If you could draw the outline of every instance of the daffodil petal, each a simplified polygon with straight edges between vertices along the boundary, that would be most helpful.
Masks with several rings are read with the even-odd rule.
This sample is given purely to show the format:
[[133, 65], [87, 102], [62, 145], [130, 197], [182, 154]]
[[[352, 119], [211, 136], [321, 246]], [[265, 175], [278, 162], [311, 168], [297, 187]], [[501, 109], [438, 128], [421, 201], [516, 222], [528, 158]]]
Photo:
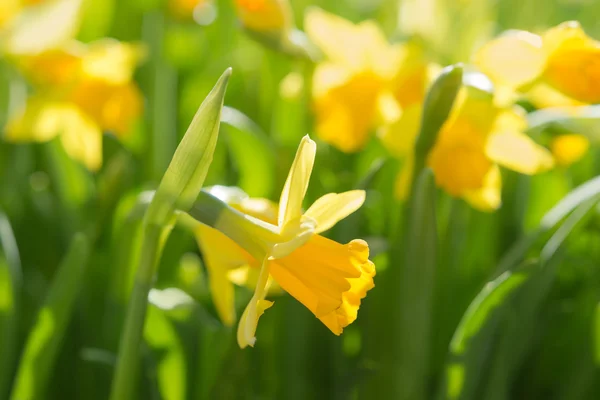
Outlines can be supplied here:
[[400, 118], [395, 122], [381, 129], [379, 133], [379, 137], [386, 148], [394, 157], [406, 157], [413, 153], [414, 148], [414, 144], [419, 130], [422, 113], [422, 104], [416, 104], [402, 111]]
[[[272, 301], [264, 300], [258, 300], [254, 306], [250, 304], [247, 306], [240, 319], [237, 331], [237, 339], [239, 347], [243, 349], [248, 346], [253, 347], [256, 342], [255, 334], [259, 318], [264, 314], [265, 310], [269, 308], [274, 304]], [[256, 310], [255, 319], [249, 319], [248, 315], [253, 306]]]
[[104, 39], [89, 44], [88, 50], [83, 57], [82, 62], [82, 69], [84, 74], [88, 77], [94, 79], [101, 79], [112, 84], [123, 84], [131, 81], [134, 71], [137, 66], [145, 56], [145, 50], [143, 46], [138, 44], [125, 43], [110, 39]]
[[515, 88], [532, 82], [542, 74], [546, 59], [546, 54], [542, 48], [542, 39], [538, 36], [525, 31], [510, 31], [484, 45], [476, 54], [473, 61], [476, 66], [496, 83]]
[[229, 279], [229, 274], [231, 270], [250, 264], [253, 260], [251, 256], [234, 242], [222, 233], [210, 227], [200, 224], [195, 231], [195, 236], [203, 256], [209, 273], [210, 291], [215, 307], [220, 318], [225, 325], [231, 326], [235, 322], [234, 291], [233, 287]]
[[338, 222], [354, 212], [361, 207], [365, 200], [365, 192], [362, 190], [355, 190], [342, 193], [329, 193], [317, 199], [305, 213], [305, 215], [315, 220], [317, 224], [315, 233], [321, 233], [331, 228]]
[[324, 317], [339, 310], [345, 301], [344, 294], [352, 290], [354, 279], [360, 279], [367, 269], [368, 273], [374, 276], [374, 267], [368, 259], [369, 249], [367, 243], [361, 240], [355, 240], [345, 245], [317, 235], [303, 247], [298, 249], [287, 257], [273, 262], [271, 269], [272, 276], [282, 289], [289, 293], [306, 307], [318, 318]]
[[5, 52], [14, 55], [28, 55], [40, 53], [46, 50], [59, 47], [75, 36], [79, 27], [81, 16], [81, 8], [82, 0], [55, 0], [42, 2], [37, 5], [28, 7], [9, 23], [4, 33], [1, 46]]
[[65, 128], [60, 136], [61, 141], [65, 150], [69, 156], [83, 163], [89, 170], [96, 171], [102, 166], [102, 141], [103, 137], [101, 128], [86, 115], [78, 110], [74, 109], [65, 120]]
[[481, 211], [490, 212], [499, 208], [501, 204], [501, 176], [500, 171], [497, 165], [493, 165], [485, 176], [482, 188], [465, 192], [462, 197], [473, 207]]
[[48, 141], [60, 134], [66, 128], [65, 124], [69, 117], [75, 110], [67, 103], [57, 102], [51, 99], [39, 96], [34, 96], [29, 98], [25, 107], [20, 113], [16, 113], [8, 122], [5, 131], [5, 138], [10, 141], [17, 142], [43, 142]]
[[350, 22], [338, 16], [324, 11], [316, 7], [311, 7], [305, 13], [304, 28], [308, 36], [322, 51], [329, 60], [339, 63], [349, 65], [356, 67], [360, 64], [359, 50], [356, 46], [357, 28]]
[[284, 186], [280, 199], [279, 206], [278, 223], [279, 227], [284, 227], [287, 222], [302, 215], [302, 203], [307, 190], [313, 166], [316, 153], [316, 144], [306, 134], [303, 138], [298, 149], [293, 163]]
[[575, 22], [566, 22], [548, 31], [544, 36], [545, 51], [549, 53], [548, 60], [544, 74], [544, 80], [562, 93], [579, 101], [590, 103], [600, 102], [600, 44], [587, 36], [579, 24]]
[[505, 167], [521, 173], [530, 175], [550, 169], [553, 165], [553, 160], [550, 152], [543, 147], [537, 144], [523, 132], [526, 127], [525, 116], [515, 110], [507, 110], [499, 114], [497, 118], [492, 132], [489, 136], [486, 145], [486, 155], [492, 160]]
[[254, 294], [250, 300], [243, 314], [238, 327], [237, 337], [239, 346], [242, 348], [249, 346], [253, 347], [256, 341], [255, 333], [259, 319], [266, 309], [274, 303], [264, 300], [268, 290], [267, 287], [271, 264], [268, 256], [263, 261], [260, 270], [259, 276]]

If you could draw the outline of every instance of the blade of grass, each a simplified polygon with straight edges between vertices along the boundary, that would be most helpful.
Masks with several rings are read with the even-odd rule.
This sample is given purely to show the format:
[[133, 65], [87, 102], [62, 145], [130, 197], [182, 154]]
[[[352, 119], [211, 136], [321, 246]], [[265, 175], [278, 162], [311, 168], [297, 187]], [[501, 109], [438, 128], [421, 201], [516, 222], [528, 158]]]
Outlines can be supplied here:
[[50, 378], [68, 325], [82, 284], [90, 251], [88, 239], [82, 234], [76, 234], [71, 242], [68, 252], [64, 258], [53, 281], [52, 285], [27, 340], [20, 362], [11, 398], [15, 400], [40, 399], [47, 398], [46, 387]]

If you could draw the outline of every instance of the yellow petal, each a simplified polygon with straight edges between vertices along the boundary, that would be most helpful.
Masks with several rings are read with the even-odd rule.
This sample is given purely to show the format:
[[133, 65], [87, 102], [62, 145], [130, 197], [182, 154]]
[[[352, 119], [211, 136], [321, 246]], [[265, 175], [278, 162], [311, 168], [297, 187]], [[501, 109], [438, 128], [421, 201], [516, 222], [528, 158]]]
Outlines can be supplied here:
[[310, 241], [286, 257], [272, 262], [271, 273], [277, 283], [318, 317], [330, 313], [339, 307], [342, 302], [342, 294], [350, 289], [350, 283], [347, 279], [360, 277], [360, 267], [366, 246], [365, 242], [343, 245], [318, 235], [314, 235]]
[[495, 165], [493, 165], [485, 176], [482, 188], [474, 190], [466, 191], [462, 196], [469, 204], [480, 211], [490, 212], [499, 208], [501, 204], [501, 176], [499, 168]]
[[567, 96], [583, 102], [592, 103], [600, 102], [600, 44], [587, 36], [578, 23], [568, 21], [548, 31], [544, 36], [544, 46], [549, 55], [544, 75], [544, 80], [558, 90]]
[[253, 307], [255, 307], [256, 311], [254, 319], [249, 319], [249, 311], [252, 305], [248, 305], [243, 313], [238, 326], [237, 335], [238, 346], [243, 349], [248, 346], [253, 347], [256, 341], [255, 336], [259, 318], [264, 314], [265, 310], [269, 308], [273, 305], [273, 301], [263, 300], [258, 300]]
[[98, 79], [86, 79], [78, 84], [73, 90], [71, 94], [71, 100], [79, 106], [99, 124], [103, 130], [112, 132], [119, 137], [123, 137], [131, 132], [135, 121], [141, 116], [143, 104], [142, 94], [135, 84], [130, 82], [126, 82], [121, 84], [114, 84], [104, 80]]
[[91, 79], [99, 79], [114, 84], [124, 84], [132, 80], [132, 76], [137, 66], [145, 56], [144, 48], [138, 44], [125, 43], [110, 39], [104, 39], [89, 44], [82, 61], [82, 69], [84, 74]]
[[43, 87], [51, 85], [56, 86], [65, 86], [70, 85], [80, 77], [82, 47], [77, 43], [73, 43], [68, 46], [64, 46], [57, 49], [52, 49], [33, 56], [24, 56], [19, 58], [17, 62], [19, 67], [31, 82], [35, 84]]
[[527, 98], [537, 109], [555, 107], [571, 107], [584, 105], [584, 103], [569, 97], [549, 85], [544, 83], [540, 83], [533, 86], [526, 94]]
[[512, 111], [507, 111], [500, 114], [496, 122], [496, 126], [493, 132], [488, 138], [486, 146], [486, 153], [489, 158], [494, 161], [505, 167], [521, 173], [530, 175], [545, 171], [553, 167], [553, 159], [549, 151], [535, 143], [532, 139], [522, 132], [526, 124], [524, 117], [519, 114]]
[[222, 233], [214, 229], [204, 225], [199, 225], [195, 233], [196, 239], [203, 255], [209, 274], [210, 289], [214, 304], [220, 318], [225, 325], [231, 326], [235, 321], [234, 289], [229, 279], [229, 274], [231, 270], [248, 265], [254, 262], [253, 258], [245, 251], [234, 242]]
[[414, 144], [420, 127], [422, 112], [422, 104], [416, 104], [404, 110], [398, 120], [392, 124], [381, 129], [379, 133], [379, 137], [386, 148], [393, 156], [398, 158], [405, 157], [412, 153], [414, 149]]
[[424, 100], [427, 87], [439, 73], [440, 68], [433, 64], [428, 63], [421, 45], [414, 42], [408, 42], [401, 47], [401, 63], [395, 72], [393, 83], [395, 98], [403, 109], [422, 104]]
[[473, 61], [476, 66], [497, 84], [514, 88], [522, 86], [535, 80], [542, 74], [546, 59], [546, 55], [542, 48], [542, 41], [539, 36], [523, 31], [508, 31], [508, 32], [484, 45], [476, 54]]
[[43, 142], [48, 141], [61, 133], [68, 128], [66, 125], [74, 111], [72, 107], [67, 103], [57, 102], [51, 99], [38, 96], [35, 96], [28, 99], [25, 109], [13, 116], [7, 124], [5, 131], [5, 138], [10, 141], [17, 142], [30, 142], [28, 141]]
[[316, 200], [306, 212], [305, 215], [315, 220], [317, 224], [316, 233], [321, 233], [331, 228], [338, 222], [354, 212], [361, 207], [365, 200], [365, 192], [362, 190], [354, 190], [338, 194], [336, 193], [329, 193]]
[[15, 55], [37, 54], [46, 50], [59, 47], [75, 36], [78, 30], [80, 21], [82, 0], [48, 0], [37, 5], [28, 7], [9, 23], [4, 33], [2, 43], [3, 50], [7, 53]]
[[314, 107], [316, 115], [316, 131], [320, 139], [345, 152], [352, 152], [360, 150], [368, 141], [370, 132], [376, 122], [380, 96], [385, 85], [384, 81], [377, 75], [370, 71], [366, 71], [348, 76], [344, 75], [343, 68], [328, 68], [317, 75], [316, 86], [321, 82], [326, 82], [327, 90], [319, 89], [314, 92]]
[[307, 190], [314, 162], [316, 151], [316, 144], [306, 134], [301, 141], [283, 189], [280, 200], [279, 205], [278, 223], [279, 227], [284, 227], [286, 223], [294, 219], [299, 218], [302, 214], [302, 203]]
[[238, 344], [242, 349], [249, 345], [253, 347], [256, 341], [255, 334], [259, 319], [266, 309], [274, 303], [264, 300], [267, 293], [267, 287], [271, 263], [268, 258], [264, 258], [260, 271], [259, 276], [254, 294], [250, 300], [243, 314], [238, 327], [237, 336]]
[[281, 287], [304, 305], [334, 333], [339, 335], [345, 326], [354, 321], [361, 299], [373, 285], [372, 278], [375, 274], [374, 266], [368, 259], [369, 254], [368, 245], [363, 240], [355, 240], [345, 245], [340, 244], [320, 236], [314, 236], [312, 240], [285, 258], [274, 261], [271, 270], [271, 274]]
[[376, 101], [377, 105], [378, 125], [383, 125], [383, 126], [391, 124], [397, 121], [401, 118], [402, 113], [402, 109], [400, 105], [396, 99], [391, 91], [386, 90], [379, 94]]
[[583, 135], [577, 134], [567, 134], [563, 135], [559, 135], [552, 140], [550, 147], [557, 164], [564, 166], [568, 166], [580, 160], [586, 154], [589, 149], [590, 145], [589, 139]]
[[70, 113], [64, 118], [65, 128], [60, 137], [62, 143], [65, 150], [69, 156], [83, 163], [89, 169], [93, 171], [98, 170], [102, 164], [102, 131], [100, 127], [86, 115], [73, 106]]
[[349, 290], [342, 295], [343, 299], [342, 304], [339, 308], [334, 311], [319, 318], [334, 334], [339, 335], [342, 333], [344, 328], [356, 320], [361, 301], [366, 295], [368, 291], [374, 287], [373, 278], [375, 275], [375, 268], [373, 263], [368, 260], [368, 253], [365, 258], [366, 261], [361, 266], [361, 276], [357, 278], [353, 278], [349, 279], [351, 286]]
[[445, 124], [434, 147], [428, 157], [428, 164], [434, 172], [436, 183], [453, 196], [460, 196], [468, 191], [480, 189], [483, 185], [485, 177], [491, 167], [491, 163], [485, 153], [485, 147], [487, 132], [481, 130], [473, 123], [467, 119], [457, 119], [449, 124]]

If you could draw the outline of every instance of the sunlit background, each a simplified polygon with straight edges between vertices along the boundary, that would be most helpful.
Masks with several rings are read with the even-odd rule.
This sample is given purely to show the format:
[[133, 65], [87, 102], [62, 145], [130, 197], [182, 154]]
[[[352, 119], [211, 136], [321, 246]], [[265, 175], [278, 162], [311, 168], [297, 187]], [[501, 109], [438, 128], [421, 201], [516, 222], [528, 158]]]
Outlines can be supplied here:
[[[234, 208], [252, 214], [239, 199], [268, 199], [274, 211], [302, 137], [308, 134], [318, 145], [305, 207], [323, 195], [358, 189], [366, 191], [364, 206], [323, 234], [342, 244], [358, 238], [366, 241], [377, 275], [363, 293], [357, 320], [346, 315], [341, 335], [275, 283], [266, 297], [275, 303], [259, 320], [255, 346], [241, 349], [236, 338], [237, 324], [254, 291], [259, 268], [251, 262], [243, 262], [184, 222], [178, 221], [167, 240], [150, 290], [138, 368], [127, 372], [136, 399], [377, 399], [552, 400], [597, 399], [600, 395], [600, 197], [598, 145], [600, 135], [600, 63], [600, 2], [593, 0], [237, 0], [0, 0], [0, 399], [109, 399], [139, 257], [144, 212], [196, 111], [227, 67], [232, 67], [214, 156], [203, 186], [214, 193], [235, 193]], [[432, 82], [443, 74], [462, 74], [462, 86], [444, 126], [443, 99], [452, 89], [438, 88], [425, 103]], [[241, 188], [233, 192], [215, 185]]]

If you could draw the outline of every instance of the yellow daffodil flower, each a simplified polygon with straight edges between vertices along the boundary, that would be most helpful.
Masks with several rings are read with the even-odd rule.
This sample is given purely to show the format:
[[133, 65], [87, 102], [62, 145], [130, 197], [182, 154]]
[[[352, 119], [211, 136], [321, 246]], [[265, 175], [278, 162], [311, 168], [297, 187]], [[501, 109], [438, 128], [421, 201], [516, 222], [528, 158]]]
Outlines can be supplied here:
[[502, 166], [524, 174], [532, 175], [547, 170], [553, 166], [552, 156], [546, 149], [538, 145], [524, 133], [527, 125], [523, 112], [518, 107], [502, 108], [495, 106], [491, 95], [471, 87], [464, 87], [460, 95], [449, 119], [443, 126], [428, 159], [428, 164], [433, 169], [437, 184], [453, 196], [462, 197], [476, 208], [486, 211], [494, 210], [500, 206], [501, 198], [501, 179], [498, 166]]
[[389, 124], [401, 118], [403, 112], [412, 107], [417, 107], [422, 100], [429, 80], [429, 67], [419, 47], [412, 43], [402, 44], [390, 44], [379, 27], [372, 21], [366, 21], [356, 25], [337, 16], [312, 8], [305, 15], [305, 29], [309, 37], [324, 53], [326, 60], [317, 65], [313, 79], [313, 100], [316, 117], [316, 131], [320, 138], [344, 152], [352, 152], [360, 150], [368, 141], [371, 130], [377, 127]]
[[[539, 173], [552, 167], [553, 159], [549, 152], [537, 144], [524, 133], [527, 125], [523, 112], [517, 107], [499, 107], [495, 105], [492, 94], [471, 86], [466, 86], [461, 89], [451, 114], [439, 133], [435, 144], [428, 157], [428, 166], [433, 170], [437, 185], [453, 196], [462, 197], [474, 207], [484, 211], [490, 211], [498, 208], [501, 203], [501, 179], [499, 165], [529, 175]], [[404, 131], [417, 132], [421, 112], [404, 121], [403, 125], [393, 127], [386, 136], [384, 142], [393, 155], [404, 157], [407, 161], [397, 180], [396, 187], [397, 196], [401, 198], [405, 197], [412, 174], [412, 154], [416, 133], [412, 133], [407, 141]]]
[[142, 96], [137, 86], [132, 79], [133, 72], [143, 55], [138, 46], [110, 40], [103, 40], [87, 45], [74, 42], [64, 47], [50, 50], [38, 54], [19, 57], [14, 61], [34, 85], [35, 92], [28, 100], [24, 108], [10, 119], [6, 128], [5, 136], [9, 141], [24, 142], [30, 141], [45, 142], [59, 135], [66, 151], [71, 157], [83, 163], [91, 170], [97, 170], [102, 164], [102, 131], [109, 131], [121, 138], [131, 131], [133, 122], [139, 117], [142, 111]]
[[253, 346], [256, 340], [255, 335], [258, 319], [273, 303], [266, 299], [270, 276], [285, 291], [289, 293], [304, 305], [336, 335], [342, 334], [343, 328], [356, 319], [361, 300], [373, 286], [374, 264], [368, 259], [369, 251], [367, 243], [362, 240], [354, 240], [344, 245], [318, 235], [359, 208], [364, 201], [365, 192], [358, 190], [338, 194], [332, 193], [321, 197], [303, 213], [302, 205], [312, 170], [316, 149], [315, 143], [306, 136], [302, 140], [280, 198], [277, 220], [271, 223], [251, 215], [234, 212], [220, 213], [212, 225], [240, 245], [260, 266], [255, 291], [239, 322], [237, 338], [240, 347]]
[[[549, 30], [541, 36], [523, 31], [510, 31], [484, 46], [475, 56], [475, 64], [495, 82], [509, 92], [521, 91], [523, 96], [538, 108], [561, 107], [565, 112], [571, 106], [574, 110], [578, 106], [600, 102], [600, 84], [597, 83], [600, 78], [600, 43], [587, 36], [577, 21], [563, 23]], [[580, 135], [568, 135], [554, 139], [550, 147], [559, 165], [566, 166], [580, 159], [590, 146], [589, 140]]]
[[[246, 251], [232, 240], [214, 228], [198, 223], [195, 232], [196, 239], [204, 257], [209, 274], [210, 291], [218, 314], [221, 320], [225, 325], [230, 326], [234, 324], [236, 319], [234, 304], [234, 289], [233, 284], [240, 286], [254, 287], [257, 283], [260, 264]], [[260, 198], [251, 198], [240, 189], [220, 186], [214, 186], [205, 190], [240, 212], [254, 217], [269, 223], [277, 223], [277, 206], [269, 200]], [[280, 293], [277, 283], [269, 282], [269, 294]]]
[[565, 96], [584, 103], [596, 103], [600, 101], [600, 43], [587, 36], [577, 21], [569, 21], [561, 24], [549, 30], [540, 36], [524, 31], [509, 31], [482, 47], [474, 57], [475, 64], [497, 84], [515, 89], [522, 89], [534, 83], [545, 83]]

